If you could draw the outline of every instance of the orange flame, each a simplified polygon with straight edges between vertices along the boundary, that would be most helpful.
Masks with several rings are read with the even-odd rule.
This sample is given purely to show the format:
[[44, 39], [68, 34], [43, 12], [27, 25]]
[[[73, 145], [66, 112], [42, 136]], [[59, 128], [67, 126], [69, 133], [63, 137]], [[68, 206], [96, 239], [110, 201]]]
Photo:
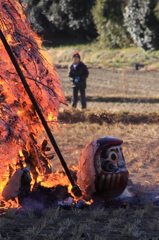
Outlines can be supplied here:
[[[31, 29], [28, 21], [18, 0], [0, 0], [0, 28], [5, 36], [10, 46], [27, 81], [29, 86], [35, 97], [47, 121], [55, 120], [53, 122], [57, 121], [57, 113], [61, 103], [65, 103], [65, 98], [63, 94], [58, 74], [57, 73], [49, 60], [49, 58], [41, 47], [42, 41]], [[22, 151], [27, 150], [27, 142], [31, 140], [30, 134], [41, 137], [43, 130], [41, 124], [32, 125], [29, 123], [40, 122], [37, 115], [16, 71], [0, 39], [0, 109], [0, 193], [0, 201], [2, 198], [2, 192], [10, 177], [19, 167], [19, 163], [26, 167], [25, 159]], [[57, 184], [62, 184], [61, 181], [57, 180], [57, 174], [52, 174], [48, 177], [38, 175], [38, 181], [42, 181], [47, 187]], [[43, 153], [37, 142], [36, 146], [37, 158]], [[63, 179], [64, 184], [68, 184], [66, 177], [59, 175], [59, 179]], [[43, 174], [38, 170], [36, 171], [40, 174]]]
[[[68, 191], [71, 191], [72, 187], [66, 175], [58, 172], [49, 174], [47, 172], [44, 168], [44, 163], [40, 162], [40, 158], [44, 158], [47, 163], [46, 169], [50, 170], [50, 161], [45, 154], [45, 151], [39, 143], [37, 139], [41, 139], [43, 134], [43, 129], [41, 124], [34, 124], [40, 121], [15, 69], [1, 41], [0, 42], [0, 119], [0, 202], [2, 199], [2, 192], [9, 180], [20, 166], [27, 166], [26, 158], [31, 156], [34, 163], [34, 171], [38, 176], [36, 180], [33, 175], [32, 186], [36, 181], [45, 187], [52, 187], [59, 185], [68, 186]], [[18, 0], [0, 0], [0, 27], [7, 40], [10, 45], [13, 52], [24, 75], [30, 88], [34, 95], [47, 121], [55, 126], [57, 121], [57, 114], [61, 103], [65, 103], [65, 98], [63, 94], [59, 78], [46, 53], [41, 47], [42, 41], [31, 29], [28, 21]], [[14, 201], [10, 200], [8, 202], [4, 202], [3, 208], [17, 208], [20, 206], [16, 198]], [[74, 167], [73, 171], [78, 171], [78, 167]], [[89, 200], [86, 204], [92, 204]], [[75, 198], [76, 202], [81, 199]], [[23, 154], [26, 153], [27, 157]]]

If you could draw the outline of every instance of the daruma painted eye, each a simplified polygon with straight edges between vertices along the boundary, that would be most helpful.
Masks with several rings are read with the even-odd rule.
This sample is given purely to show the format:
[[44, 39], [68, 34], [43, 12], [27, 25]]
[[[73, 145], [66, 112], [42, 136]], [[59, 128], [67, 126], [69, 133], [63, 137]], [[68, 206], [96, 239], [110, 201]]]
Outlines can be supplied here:
[[119, 155], [117, 151], [113, 150], [111, 150], [108, 154], [108, 160], [115, 164], [116, 163], [117, 163], [119, 159]]

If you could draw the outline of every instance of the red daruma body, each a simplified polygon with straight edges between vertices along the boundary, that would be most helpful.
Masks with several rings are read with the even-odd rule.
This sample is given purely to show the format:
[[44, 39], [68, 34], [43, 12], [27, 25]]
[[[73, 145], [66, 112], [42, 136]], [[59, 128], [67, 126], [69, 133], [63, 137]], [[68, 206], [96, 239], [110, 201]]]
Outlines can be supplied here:
[[120, 196], [127, 186], [129, 173], [127, 169], [122, 151], [121, 144], [124, 142], [120, 139], [111, 137], [103, 137], [98, 139], [97, 139], [92, 142], [87, 144], [80, 157], [80, 173], [79, 171], [78, 176], [77, 182], [80, 188], [84, 193], [86, 195], [92, 196], [94, 195], [106, 199], [114, 198]]

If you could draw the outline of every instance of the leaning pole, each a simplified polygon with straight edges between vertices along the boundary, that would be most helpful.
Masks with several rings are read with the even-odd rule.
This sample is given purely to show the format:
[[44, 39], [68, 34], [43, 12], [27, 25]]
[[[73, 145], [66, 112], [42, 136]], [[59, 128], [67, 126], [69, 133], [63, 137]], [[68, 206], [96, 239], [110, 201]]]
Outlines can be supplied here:
[[60, 160], [61, 163], [70, 182], [72, 186], [72, 191], [74, 195], [78, 197], [82, 196], [82, 193], [79, 187], [75, 183], [72, 177], [65, 161], [58, 146], [50, 129], [47, 123], [35, 98], [26, 80], [18, 63], [13, 53], [11, 48], [8, 43], [1, 29], [0, 30], [0, 37], [7, 52], [18, 74], [27, 93], [38, 115], [46, 132], [55, 151]]

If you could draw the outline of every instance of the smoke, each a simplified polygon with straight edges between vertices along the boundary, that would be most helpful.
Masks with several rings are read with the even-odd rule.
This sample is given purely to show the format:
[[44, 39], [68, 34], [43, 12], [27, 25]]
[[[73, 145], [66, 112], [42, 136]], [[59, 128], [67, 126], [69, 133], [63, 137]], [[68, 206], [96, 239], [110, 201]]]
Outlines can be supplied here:
[[128, 197], [134, 197], [135, 195], [135, 193], [130, 192], [127, 186], [126, 188], [122, 194], [121, 194], [119, 198], [122, 199]]

